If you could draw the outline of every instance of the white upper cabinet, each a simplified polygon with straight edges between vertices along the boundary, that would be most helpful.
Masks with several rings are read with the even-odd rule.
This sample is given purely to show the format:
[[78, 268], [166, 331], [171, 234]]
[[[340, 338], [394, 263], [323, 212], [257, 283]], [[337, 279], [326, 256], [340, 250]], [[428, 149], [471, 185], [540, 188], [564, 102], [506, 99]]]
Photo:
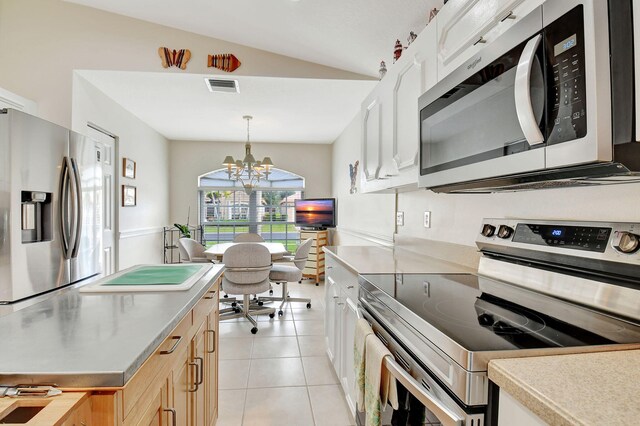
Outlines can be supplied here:
[[442, 9], [437, 17], [438, 43], [438, 73], [440, 80], [496, 39], [500, 35], [538, 6], [542, 4], [545, 0], [450, 0]]
[[406, 186], [417, 185], [417, 158], [419, 147], [419, 123], [418, 98], [429, 88], [437, 82], [437, 35], [436, 26], [433, 21], [403, 53], [401, 58], [394, 64], [388, 66], [389, 71], [378, 85], [362, 104], [362, 163], [361, 192], [389, 192]]

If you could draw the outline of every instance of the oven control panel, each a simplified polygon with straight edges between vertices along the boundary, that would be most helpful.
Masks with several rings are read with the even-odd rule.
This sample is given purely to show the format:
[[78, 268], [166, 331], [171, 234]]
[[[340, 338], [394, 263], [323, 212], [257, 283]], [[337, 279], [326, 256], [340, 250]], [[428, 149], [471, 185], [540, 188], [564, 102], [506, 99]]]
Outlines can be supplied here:
[[640, 223], [618, 223], [596, 222], [518, 220], [514, 219], [485, 219], [478, 233], [476, 244], [481, 250], [489, 246], [498, 248], [498, 250], [523, 249], [563, 254], [573, 253], [572, 256], [585, 257], [591, 257], [595, 259], [607, 259], [631, 263], [640, 264]]

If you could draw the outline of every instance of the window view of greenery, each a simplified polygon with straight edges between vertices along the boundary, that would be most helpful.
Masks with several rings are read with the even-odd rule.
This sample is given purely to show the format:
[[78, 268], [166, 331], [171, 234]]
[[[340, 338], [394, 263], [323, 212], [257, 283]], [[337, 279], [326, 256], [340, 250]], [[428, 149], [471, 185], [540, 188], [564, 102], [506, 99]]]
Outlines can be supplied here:
[[201, 201], [204, 197], [204, 201], [201, 211], [201, 222], [204, 226], [204, 237], [207, 247], [220, 243], [232, 241], [237, 234], [249, 232], [260, 234], [267, 242], [281, 242], [291, 253], [295, 251], [300, 242], [300, 235], [294, 224], [294, 200], [302, 198], [302, 191], [255, 191], [248, 195], [243, 191], [208, 191], [201, 194]]

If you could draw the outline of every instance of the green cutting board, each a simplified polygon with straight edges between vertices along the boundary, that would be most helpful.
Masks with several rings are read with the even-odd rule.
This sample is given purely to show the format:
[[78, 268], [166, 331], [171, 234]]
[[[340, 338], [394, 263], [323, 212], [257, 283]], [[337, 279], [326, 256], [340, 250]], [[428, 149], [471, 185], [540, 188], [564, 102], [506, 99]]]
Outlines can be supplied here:
[[178, 285], [183, 283], [201, 270], [201, 266], [188, 265], [183, 266], [163, 267], [145, 266], [123, 274], [117, 277], [107, 281], [101, 285], [110, 286], [135, 285], [143, 286], [148, 285]]

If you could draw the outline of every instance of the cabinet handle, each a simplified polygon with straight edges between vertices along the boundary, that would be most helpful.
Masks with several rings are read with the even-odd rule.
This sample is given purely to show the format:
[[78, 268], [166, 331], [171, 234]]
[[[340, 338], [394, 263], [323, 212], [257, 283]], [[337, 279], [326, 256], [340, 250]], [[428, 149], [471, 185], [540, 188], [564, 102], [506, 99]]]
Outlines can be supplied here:
[[210, 291], [207, 293], [211, 295], [209, 296], [205, 296], [202, 298], [210, 300], [215, 298], [215, 293], [217, 292], [213, 291]]
[[197, 387], [203, 383], [204, 367], [204, 359], [201, 357], [195, 357], [195, 360], [199, 362], [198, 371], [198, 375], [199, 377], [197, 382], [196, 383]]
[[354, 285], [351, 285], [347, 286], [347, 289], [353, 289], [354, 287]]
[[333, 296], [333, 299], [337, 299], [340, 297], [338, 296]]
[[482, 35], [473, 45], [482, 44], [486, 43], [486, 41], [483, 37]]
[[339, 306], [341, 306], [345, 304], [344, 302], [340, 302], [336, 304]]
[[[199, 387], [199, 382], [198, 384], [197, 378], [194, 382], [194, 387], [188, 389], [188, 392], [194, 392], [198, 391]], [[191, 366], [195, 366], [196, 370], [196, 376], [199, 376], [198, 371], [198, 367], [199, 367], [198, 363], [194, 362], [189, 362], [188, 365]]]
[[207, 333], [210, 333], [211, 339], [211, 340], [213, 343], [213, 348], [209, 350], [207, 350], [207, 353], [214, 353], [215, 351], [215, 330], [207, 330]]
[[333, 269], [333, 266], [327, 266], [326, 269]]
[[170, 354], [172, 353], [176, 350], [182, 339], [182, 336], [172, 336], [171, 339], [175, 341], [173, 345], [169, 350], [166, 350], [160, 351], [161, 356], [162, 355]]
[[173, 408], [167, 408], [162, 410], [165, 412], [170, 412], [171, 414], [172, 422], [172, 426], [177, 426], [177, 413], [175, 409]]

